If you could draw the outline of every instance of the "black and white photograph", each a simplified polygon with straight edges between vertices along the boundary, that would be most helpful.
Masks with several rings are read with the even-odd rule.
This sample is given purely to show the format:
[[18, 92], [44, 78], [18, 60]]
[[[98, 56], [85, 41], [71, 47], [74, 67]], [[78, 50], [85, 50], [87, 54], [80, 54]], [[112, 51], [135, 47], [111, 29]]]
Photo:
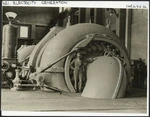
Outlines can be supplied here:
[[94, 1], [2, 1], [1, 16], [1, 90], [1, 115], [38, 116], [106, 116], [144, 116], [149, 114], [149, 30], [149, 1]]

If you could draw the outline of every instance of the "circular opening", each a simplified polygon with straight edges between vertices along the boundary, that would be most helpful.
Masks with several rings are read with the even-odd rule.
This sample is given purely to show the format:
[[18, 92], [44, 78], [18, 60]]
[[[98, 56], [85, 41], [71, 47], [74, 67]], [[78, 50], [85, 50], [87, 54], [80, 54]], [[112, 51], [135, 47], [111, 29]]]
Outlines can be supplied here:
[[[80, 90], [75, 88], [75, 87], [74, 70], [72, 68], [76, 67], [71, 63], [76, 60], [77, 56], [77, 52], [74, 53], [68, 56], [66, 60], [65, 67], [65, 77], [66, 83], [68, 87], [71, 92], [82, 92], [85, 86], [86, 82], [86, 71], [87, 65], [91, 63], [93, 60], [93, 58], [100, 56], [104, 56], [108, 55], [110, 56], [114, 56], [118, 57], [121, 61], [123, 64], [126, 61], [124, 56], [123, 49], [121, 51], [121, 47], [117, 47], [119, 46], [115, 45], [113, 39], [110, 43], [107, 39], [102, 39], [98, 38], [100, 39], [94, 39], [87, 45], [79, 50], [82, 55], [81, 61], [83, 66], [82, 67], [82, 84], [81, 91], [78, 91]], [[85, 43], [85, 40], [83, 40], [77, 44], [73, 47], [73, 49], [77, 47], [78, 47], [79, 43]], [[79, 78], [78, 81], [76, 82], [79, 82]], [[114, 43], [111, 43], [112, 42]]]

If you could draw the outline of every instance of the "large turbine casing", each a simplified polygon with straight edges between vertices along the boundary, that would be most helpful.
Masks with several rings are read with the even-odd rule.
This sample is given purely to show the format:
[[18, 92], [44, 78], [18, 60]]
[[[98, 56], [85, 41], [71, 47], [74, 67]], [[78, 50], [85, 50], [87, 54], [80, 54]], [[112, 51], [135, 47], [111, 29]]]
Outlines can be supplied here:
[[[35, 68], [36, 70], [37, 71], [59, 59], [60, 58], [71, 51], [77, 44], [86, 39], [86, 36], [90, 34], [96, 34], [96, 33], [108, 35], [112, 39], [99, 38], [100, 40], [105, 41], [105, 40], [110, 43], [111, 43], [115, 46], [121, 50], [122, 54], [124, 57], [126, 61], [127, 66], [126, 71], [127, 69], [127, 74], [129, 74], [129, 68], [130, 68], [128, 55], [126, 50], [124, 46], [119, 39], [117, 35], [110, 30], [107, 29], [103, 26], [97, 24], [87, 23], [81, 23], [83, 24], [78, 24], [68, 27], [67, 28], [57, 32], [57, 35], [53, 36], [50, 35], [50, 33], [45, 36], [43, 40], [43, 43], [40, 42], [41, 45], [43, 45], [38, 47], [41, 49], [37, 49], [33, 50], [33, 55], [31, 52], [31, 57], [29, 61], [29, 64]], [[65, 58], [64, 59], [60, 61], [54, 65], [50, 68], [45, 71], [45, 72], [50, 74], [52, 75], [47, 75], [47, 73], [44, 77], [47, 81], [51, 82], [51, 79], [55, 79], [55, 78], [61, 82], [61, 86], [58, 88], [65, 89], [65, 91], [69, 91], [73, 92], [75, 91], [70, 81], [69, 72], [69, 63], [66, 61], [69, 59]], [[55, 86], [55, 83], [48, 83], [51, 85]]]
[[[47, 45], [44, 50], [42, 55], [39, 67], [36, 69], [39, 69], [45, 66], [47, 66], [47, 64], [52, 63], [59, 58], [66, 54], [78, 43], [84, 39], [85, 39], [87, 34], [102, 32], [106, 29], [105, 28], [99, 25], [95, 24], [90, 24], [87, 23], [83, 24], [79, 24], [72, 26], [69, 27], [61, 31], [54, 37], [49, 41], [48, 41]], [[66, 89], [67, 86], [65, 80], [64, 73], [49, 73], [52, 74], [51, 77], [45, 77], [45, 79], [49, 79], [50, 80], [57, 77], [57, 79], [59, 79], [63, 85], [60, 85], [64, 87], [59, 87], [57, 88]], [[62, 60], [54, 65], [53, 68], [64, 68], [65, 64], [65, 59]], [[52, 70], [48, 69], [47, 72]], [[109, 34], [112, 31], [108, 31]], [[55, 84], [51, 84], [54, 86], [55, 86]], [[101, 29], [102, 27], [103, 29], [103, 30]], [[67, 90], [69, 91], [69, 89]]]

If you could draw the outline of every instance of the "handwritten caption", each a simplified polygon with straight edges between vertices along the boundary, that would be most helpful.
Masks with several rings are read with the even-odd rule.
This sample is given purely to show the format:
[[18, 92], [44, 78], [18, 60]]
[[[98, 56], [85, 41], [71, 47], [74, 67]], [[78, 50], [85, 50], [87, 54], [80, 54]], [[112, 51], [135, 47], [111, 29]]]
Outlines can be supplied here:
[[44, 5], [48, 4], [52, 5], [63, 4], [67, 4], [67, 1], [38, 1], [38, 4], [37, 1], [11, 1], [11, 3], [8, 1], [3, 1], [3, 3], [1, 4], [6, 5], [34, 5], [39, 4]]
[[[43, 5], [44, 6], [49, 5], [53, 6], [60, 5], [64, 6], [62, 5], [66, 6], [66, 4], [69, 5], [73, 6], [76, 5], [72, 2], [68, 1], [2, 1], [2, 5], [5, 6], [34, 6], [32, 5], [38, 6], [39, 4], [39, 6]], [[137, 9], [149, 9], [149, 6], [144, 2], [137, 2], [139, 3], [135, 2], [129, 3], [130, 2], [125, 2], [121, 7], [121, 8], [124, 7], [122, 8]], [[84, 5], [89, 4], [89, 2], [85, 2], [83, 1], [77, 6], [86, 6]], [[98, 7], [102, 7], [100, 6], [104, 4], [102, 1], [103, 4], [102, 4], [99, 2], [97, 2]], [[93, 3], [89, 5], [91, 5], [91, 6], [95, 7], [95, 3]], [[112, 1], [111, 3], [113, 3]], [[120, 2], [119, 4], [121, 4]], [[115, 5], [115, 2], [114, 3]]]
[[148, 8], [144, 5], [136, 5], [132, 4], [128, 4], [127, 3], [126, 8], [137, 9], [146, 9]]

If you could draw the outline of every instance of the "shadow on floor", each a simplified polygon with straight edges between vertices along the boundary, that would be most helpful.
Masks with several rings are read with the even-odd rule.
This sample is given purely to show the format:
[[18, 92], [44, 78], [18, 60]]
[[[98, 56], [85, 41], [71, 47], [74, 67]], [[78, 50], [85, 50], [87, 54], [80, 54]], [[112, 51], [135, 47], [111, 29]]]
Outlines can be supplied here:
[[142, 88], [138, 88], [130, 87], [130, 88], [126, 93], [126, 97], [146, 97], [147, 95], [147, 88], [146, 87]]

